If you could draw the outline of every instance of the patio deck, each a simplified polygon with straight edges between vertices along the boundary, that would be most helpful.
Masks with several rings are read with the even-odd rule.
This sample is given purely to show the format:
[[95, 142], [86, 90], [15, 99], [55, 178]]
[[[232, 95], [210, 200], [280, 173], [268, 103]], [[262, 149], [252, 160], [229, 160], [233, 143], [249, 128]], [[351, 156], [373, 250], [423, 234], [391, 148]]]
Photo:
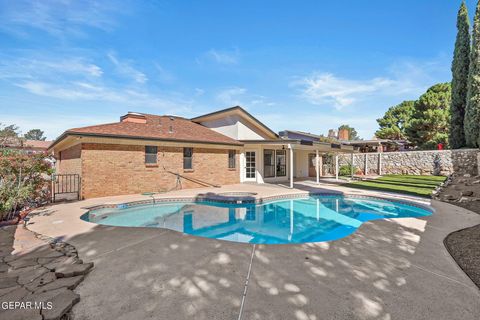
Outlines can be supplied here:
[[[32, 218], [29, 227], [33, 231], [53, 237], [61, 237], [76, 247], [81, 258], [86, 262], [94, 261], [95, 267], [76, 290], [81, 296], [81, 300], [73, 309], [75, 319], [333, 319], [476, 319], [480, 313], [480, 291], [454, 262], [443, 245], [443, 238], [452, 231], [480, 223], [480, 216], [458, 207], [432, 200], [432, 206], [437, 210], [431, 217], [390, 219], [365, 223], [353, 235], [336, 241], [295, 245], [252, 245], [194, 237], [169, 230], [146, 228], [109, 227], [85, 222], [79, 219], [84, 207], [107, 202], [118, 203], [148, 198], [136, 195], [94, 199], [51, 206]], [[177, 196], [188, 197], [207, 192], [249, 191], [256, 192], [258, 197], [314, 191], [383, 196], [392, 194], [352, 189], [330, 185], [326, 188], [308, 181], [295, 183], [295, 190], [276, 185], [262, 185], [246, 184], [204, 189], [183, 190], [155, 196], [159, 198]], [[425, 199], [394, 195], [396, 197], [425, 203]]]

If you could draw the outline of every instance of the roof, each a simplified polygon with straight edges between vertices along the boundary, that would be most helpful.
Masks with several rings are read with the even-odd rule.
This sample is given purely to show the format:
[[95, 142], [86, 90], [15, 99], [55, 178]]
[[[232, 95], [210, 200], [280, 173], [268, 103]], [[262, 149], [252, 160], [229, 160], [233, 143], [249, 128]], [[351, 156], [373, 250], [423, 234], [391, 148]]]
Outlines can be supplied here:
[[318, 139], [322, 137], [321, 135], [314, 134], [301, 131], [293, 130], [284, 130], [280, 133], [292, 133], [300, 135], [308, 136], [309, 137], [316, 138]]
[[8, 140], [4, 143], [6, 147], [24, 149], [40, 149], [47, 150], [50, 145], [53, 142], [51, 141], [29, 140], [25, 140], [21, 138], [13, 138]]
[[144, 114], [147, 123], [125, 122], [120, 122], [98, 125], [69, 129], [57, 139], [51, 147], [52, 147], [69, 135], [80, 135], [104, 137], [127, 138], [138, 139], [189, 142], [216, 144], [235, 145], [243, 145], [242, 143], [212, 130], [190, 120], [181, 117], [171, 116], [161, 116]]
[[239, 106], [235, 106], [233, 107], [227, 108], [192, 118], [191, 120], [197, 122], [207, 121], [208, 118], [214, 118], [219, 117], [224, 114], [229, 113], [237, 112], [246, 118], [250, 120], [260, 128], [269, 133], [273, 137], [279, 137], [277, 133], [264, 124], [243, 108]]
[[38, 149], [42, 149], [47, 150], [50, 145], [51, 145], [52, 141], [48, 141], [32, 140], [26, 140], [23, 145], [26, 148], [30, 147], [33, 148]]

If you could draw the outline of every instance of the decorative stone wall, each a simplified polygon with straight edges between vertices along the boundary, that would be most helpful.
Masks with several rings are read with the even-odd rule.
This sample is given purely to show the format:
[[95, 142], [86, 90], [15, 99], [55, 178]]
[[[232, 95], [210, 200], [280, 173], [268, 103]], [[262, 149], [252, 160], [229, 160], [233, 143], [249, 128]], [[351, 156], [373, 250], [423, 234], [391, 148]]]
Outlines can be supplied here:
[[[467, 174], [474, 175], [479, 174], [478, 170], [480, 161], [480, 156], [479, 149], [459, 149], [455, 150], [412, 151], [396, 152], [374, 153], [360, 153], [354, 155], [354, 166], [364, 174], [400, 174], [423, 175], [449, 175], [453, 173], [461, 175]], [[339, 156], [339, 166], [351, 164], [351, 155], [344, 154]]]

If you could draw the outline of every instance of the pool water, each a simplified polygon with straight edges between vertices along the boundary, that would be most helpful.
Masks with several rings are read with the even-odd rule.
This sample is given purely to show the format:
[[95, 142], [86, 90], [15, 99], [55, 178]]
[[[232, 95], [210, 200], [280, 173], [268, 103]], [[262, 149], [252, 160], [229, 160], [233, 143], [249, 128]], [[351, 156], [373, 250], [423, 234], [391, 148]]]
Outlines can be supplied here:
[[82, 216], [83, 220], [104, 225], [115, 226], [165, 228], [201, 237], [212, 238], [245, 243], [266, 244], [278, 244], [319, 242], [339, 239], [354, 233], [364, 222], [378, 219], [412, 217], [422, 217], [430, 215], [431, 211], [419, 207], [406, 204], [373, 198], [360, 198], [322, 195], [299, 199], [282, 200], [259, 204], [230, 204], [211, 202], [161, 203], [128, 207], [122, 206], [92, 210]]

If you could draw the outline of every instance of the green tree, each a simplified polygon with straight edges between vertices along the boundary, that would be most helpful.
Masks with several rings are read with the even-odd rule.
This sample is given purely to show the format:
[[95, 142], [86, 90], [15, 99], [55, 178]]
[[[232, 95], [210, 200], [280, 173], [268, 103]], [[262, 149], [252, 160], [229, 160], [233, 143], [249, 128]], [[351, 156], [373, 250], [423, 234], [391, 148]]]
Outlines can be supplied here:
[[457, 33], [455, 45], [454, 54], [451, 71], [452, 71], [452, 99], [451, 110], [450, 133], [449, 140], [451, 148], [456, 149], [465, 146], [465, 137], [464, 126], [465, 110], [467, 102], [468, 81], [468, 77], [470, 58], [470, 40], [469, 27], [470, 27], [467, 8], [464, 1], [462, 2], [457, 17]]
[[480, 0], [477, 5], [474, 21], [472, 35], [472, 43], [470, 57], [470, 61], [468, 81], [467, 103], [465, 112], [464, 125], [466, 146], [471, 147], [480, 147], [480, 65]]
[[414, 109], [412, 119], [406, 128], [406, 132], [408, 139], [421, 149], [435, 149], [439, 142], [448, 147], [448, 138], [450, 118], [451, 92], [451, 87], [450, 83], [441, 83], [433, 86], [414, 103]]
[[32, 129], [28, 131], [24, 136], [25, 139], [34, 140], [45, 141], [46, 139], [46, 137], [44, 135], [44, 131], [43, 131], [39, 129]]
[[380, 127], [380, 129], [376, 131], [375, 135], [379, 138], [384, 139], [402, 140], [407, 138], [405, 130], [411, 120], [413, 114], [415, 101], [404, 101], [398, 105], [389, 108], [383, 117], [377, 120]]
[[14, 124], [6, 126], [0, 123], [0, 148], [4, 147], [7, 145], [17, 144], [20, 145], [21, 143], [21, 139], [19, 138], [18, 127]]
[[351, 127], [348, 125], [341, 125], [338, 129], [338, 131], [345, 129], [349, 131], [349, 140], [358, 140], [361, 138], [358, 135], [357, 130], [356, 132], [355, 128]]

